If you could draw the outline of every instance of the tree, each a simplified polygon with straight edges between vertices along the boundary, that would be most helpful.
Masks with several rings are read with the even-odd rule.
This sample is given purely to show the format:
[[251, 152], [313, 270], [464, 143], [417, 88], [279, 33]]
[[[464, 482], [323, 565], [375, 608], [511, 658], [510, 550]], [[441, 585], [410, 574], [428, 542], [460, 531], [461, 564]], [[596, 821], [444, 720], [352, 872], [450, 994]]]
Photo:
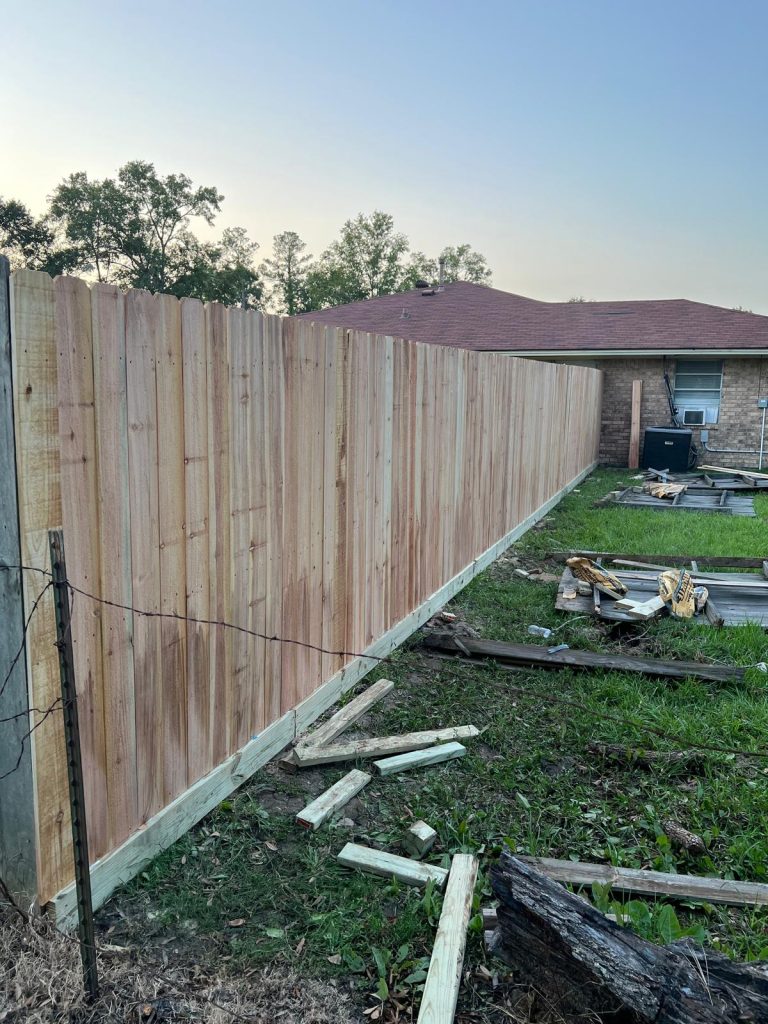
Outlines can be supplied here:
[[47, 216], [36, 219], [25, 205], [14, 199], [5, 201], [0, 196], [0, 250], [8, 255], [13, 269], [24, 268], [46, 271], [53, 276], [67, 272], [78, 265], [78, 255], [76, 251], [61, 244], [57, 234], [56, 226]]
[[54, 191], [51, 202], [51, 215], [60, 223], [69, 242], [80, 251], [83, 268], [95, 271], [100, 280], [112, 280], [120, 284], [144, 288], [156, 292], [172, 291], [174, 284], [174, 268], [189, 263], [190, 253], [184, 251], [193, 236], [188, 231], [190, 220], [197, 216], [211, 226], [223, 198], [214, 187], [193, 187], [191, 179], [183, 174], [171, 174], [164, 178], [158, 176], [153, 164], [143, 161], [132, 161], [120, 168], [116, 180], [90, 181], [84, 171], [69, 176]]
[[428, 258], [423, 252], [411, 253], [408, 265], [405, 269], [400, 290], [413, 289], [418, 281], [437, 283], [439, 279], [439, 262], [443, 259], [443, 282], [447, 284], [462, 281], [490, 285], [491, 271], [484, 256], [471, 248], [469, 244], [465, 243], [457, 246], [448, 246], [444, 248], [437, 259]]
[[483, 284], [490, 284], [492, 273], [484, 256], [471, 248], [469, 244], [465, 243], [457, 246], [448, 246], [443, 249], [439, 258], [444, 261], [444, 282], [449, 283], [461, 281]]
[[343, 291], [350, 296], [343, 301], [351, 301], [394, 292], [399, 289], [404, 273], [402, 259], [410, 246], [405, 235], [394, 231], [394, 222], [392, 216], [381, 211], [375, 211], [368, 216], [360, 214], [353, 220], [348, 220], [342, 228], [340, 238], [329, 247], [321, 258], [321, 265], [329, 275], [338, 282], [343, 282]]
[[218, 301], [230, 306], [240, 305], [244, 308], [261, 308], [263, 289], [254, 261], [258, 244], [250, 240], [244, 228], [225, 229], [220, 243], [202, 242], [190, 232], [181, 232], [178, 237], [179, 244], [175, 251], [176, 258], [169, 268], [170, 283], [167, 290], [178, 297], [193, 296], [205, 301]]
[[271, 299], [277, 311], [291, 316], [303, 310], [307, 304], [307, 277], [311, 262], [311, 255], [304, 255], [307, 245], [295, 231], [285, 231], [274, 236], [272, 258], [264, 261], [260, 269], [263, 276], [272, 283]]

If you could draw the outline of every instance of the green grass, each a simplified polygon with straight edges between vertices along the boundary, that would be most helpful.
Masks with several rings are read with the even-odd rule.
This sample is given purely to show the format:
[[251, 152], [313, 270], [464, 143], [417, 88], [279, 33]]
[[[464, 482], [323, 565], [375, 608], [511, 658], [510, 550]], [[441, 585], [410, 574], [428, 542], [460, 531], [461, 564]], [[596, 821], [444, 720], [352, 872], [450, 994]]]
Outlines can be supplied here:
[[[351, 977], [363, 998], [403, 992], [405, 1000], [419, 988], [433, 939], [440, 898], [339, 868], [334, 857], [348, 838], [394, 850], [410, 820], [424, 817], [440, 834], [433, 861], [448, 864], [453, 852], [474, 851], [482, 860], [475, 908], [491, 900], [487, 872], [503, 843], [523, 853], [768, 882], [768, 762], [715, 753], [707, 756], [700, 776], [670, 766], [651, 772], [608, 764], [587, 751], [591, 740], [668, 750], [681, 746], [647, 732], [648, 725], [695, 743], [759, 750], [768, 749], [767, 676], [753, 669], [743, 683], [726, 685], [649, 679], [624, 673], [506, 672], [494, 665], [473, 666], [434, 659], [413, 639], [365, 682], [387, 675], [397, 687], [363, 723], [371, 735], [472, 722], [485, 730], [464, 759], [408, 775], [373, 780], [350, 813], [355, 826], [331, 825], [311, 835], [296, 827], [292, 817], [308, 796], [304, 778], [261, 772], [124, 890], [117, 901], [133, 925], [158, 941], [205, 940], [240, 969], [282, 958], [306, 975]], [[750, 666], [768, 658], [766, 634], [756, 626], [722, 630], [665, 619], [619, 628], [553, 611], [556, 584], [538, 584], [515, 575], [515, 564], [541, 564], [549, 552], [573, 548], [698, 555], [763, 553], [768, 498], [757, 498], [758, 520], [592, 507], [592, 503], [630, 475], [602, 470], [554, 510], [544, 528], [530, 531], [518, 545], [468, 586], [449, 607], [484, 637], [527, 642], [529, 623], [558, 628], [557, 641], [597, 650], [632, 652]], [[768, 913], [764, 910], [685, 906], [621, 900], [639, 932], [660, 942], [689, 929], [700, 939], [738, 958], [768, 958]], [[707, 855], [696, 858], [671, 847], [660, 825], [669, 816], [704, 837]], [[483, 951], [479, 917], [473, 918], [466, 964], [498, 971]], [[501, 1020], [474, 990], [461, 996], [482, 1019]], [[311, 775], [313, 793], [331, 785], [344, 771], [330, 768]], [[611, 895], [597, 890], [593, 897], [603, 909], [610, 909]]]

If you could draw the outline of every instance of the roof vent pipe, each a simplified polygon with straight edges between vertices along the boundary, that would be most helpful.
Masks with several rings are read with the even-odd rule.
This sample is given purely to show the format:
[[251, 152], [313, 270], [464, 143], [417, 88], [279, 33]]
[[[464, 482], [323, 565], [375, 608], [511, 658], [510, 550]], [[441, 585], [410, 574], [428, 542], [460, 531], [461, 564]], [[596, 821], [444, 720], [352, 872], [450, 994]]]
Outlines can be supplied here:
[[445, 258], [441, 256], [438, 261], [439, 267], [438, 291], [444, 291], [445, 265]]

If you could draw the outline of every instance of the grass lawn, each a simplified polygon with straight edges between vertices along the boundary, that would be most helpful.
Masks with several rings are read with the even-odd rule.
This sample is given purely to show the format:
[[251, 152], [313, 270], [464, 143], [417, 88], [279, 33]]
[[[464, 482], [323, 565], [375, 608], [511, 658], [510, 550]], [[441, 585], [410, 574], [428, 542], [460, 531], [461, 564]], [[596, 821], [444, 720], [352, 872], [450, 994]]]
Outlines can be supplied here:
[[[690, 741], [751, 750], [768, 750], [768, 677], [754, 669], [743, 684], [722, 685], [648, 679], [623, 673], [519, 671], [441, 661], [420, 648], [418, 635], [369, 678], [390, 677], [397, 687], [361, 724], [363, 735], [378, 735], [471, 722], [484, 730], [464, 759], [405, 775], [373, 780], [337, 822], [309, 835], [294, 824], [294, 814], [353, 765], [287, 776], [270, 765], [157, 860], [101, 912], [101, 927], [116, 943], [123, 936], [210, 957], [222, 957], [234, 971], [255, 968], [277, 959], [305, 977], [336, 979], [374, 1019], [408, 1020], [428, 963], [441, 897], [341, 869], [334, 858], [349, 839], [394, 850], [409, 821], [421, 817], [439, 831], [439, 841], [430, 859], [447, 865], [454, 852], [476, 852], [482, 860], [475, 906], [490, 903], [487, 871], [502, 843], [523, 853], [768, 882], [768, 761], [708, 753], [698, 775], [674, 766], [649, 771], [612, 765], [588, 751], [591, 740], [665, 750], [681, 747], [646, 731], [647, 724]], [[630, 474], [601, 469], [468, 587], [448, 607], [484, 638], [536, 642], [526, 631], [531, 622], [558, 629], [556, 640], [576, 647], [750, 666], [768, 659], [767, 634], [757, 627], [722, 629], [661, 619], [640, 625], [614, 626], [553, 611], [556, 586], [522, 579], [513, 568], [543, 564], [550, 552], [572, 548], [694, 555], [765, 555], [768, 497], [755, 497], [758, 519], [592, 507], [593, 502]], [[626, 900], [624, 908], [641, 934], [661, 942], [685, 932], [739, 959], [768, 958], [768, 911]], [[535, 1020], [536, 1012], [483, 949], [479, 915], [472, 920], [458, 1021]], [[696, 858], [671, 846], [660, 826], [669, 817], [704, 837], [709, 852]], [[604, 910], [612, 901], [610, 894], [596, 889], [592, 896]]]

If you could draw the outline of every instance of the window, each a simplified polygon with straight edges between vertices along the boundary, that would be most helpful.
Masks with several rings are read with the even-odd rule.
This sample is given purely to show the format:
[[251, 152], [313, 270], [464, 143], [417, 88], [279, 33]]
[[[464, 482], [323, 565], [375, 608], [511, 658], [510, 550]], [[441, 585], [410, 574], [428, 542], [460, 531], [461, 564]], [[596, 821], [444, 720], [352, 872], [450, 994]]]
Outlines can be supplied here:
[[680, 420], [685, 424], [696, 425], [696, 424], [717, 423], [718, 419], [722, 385], [722, 362], [714, 360], [677, 360], [674, 389], [674, 401], [679, 411]]

